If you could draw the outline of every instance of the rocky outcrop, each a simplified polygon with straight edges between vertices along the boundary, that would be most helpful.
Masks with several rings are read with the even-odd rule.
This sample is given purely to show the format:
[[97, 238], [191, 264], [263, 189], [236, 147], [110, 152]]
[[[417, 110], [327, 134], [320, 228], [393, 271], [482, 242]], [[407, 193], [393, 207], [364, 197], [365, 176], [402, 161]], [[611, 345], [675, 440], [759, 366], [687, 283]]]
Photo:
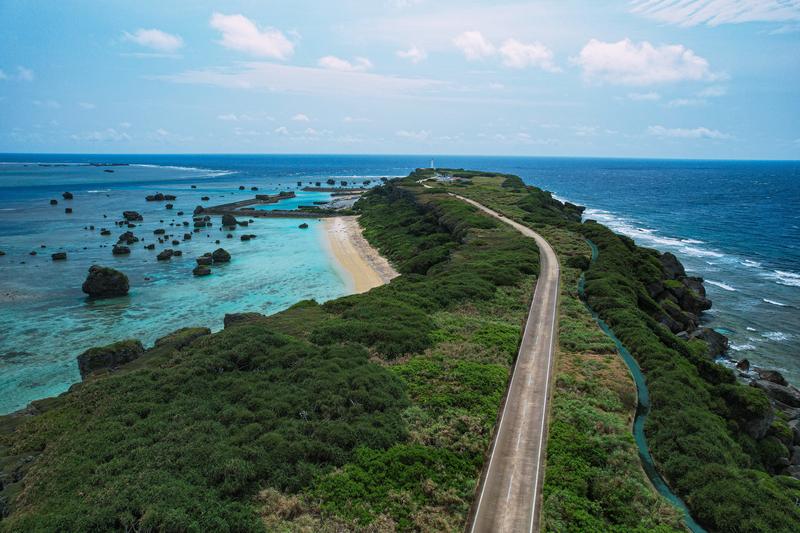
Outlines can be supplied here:
[[209, 266], [213, 263], [213, 259], [210, 254], [206, 254], [204, 255], [196, 258], [196, 263], [197, 261], [198, 266]]
[[127, 294], [129, 289], [129, 282], [127, 276], [121, 272], [111, 268], [94, 265], [89, 269], [89, 273], [82, 286], [83, 292], [94, 298], [104, 298], [122, 296]]
[[130, 245], [140, 240], [130, 231], [126, 231], [118, 237], [118, 243], [124, 243]]
[[695, 330], [689, 334], [689, 339], [699, 339], [705, 341], [708, 347], [707, 354], [710, 358], [715, 358], [724, 355], [728, 349], [729, 343], [727, 337], [710, 328], [703, 327]]
[[234, 227], [237, 225], [237, 221], [235, 217], [233, 215], [229, 214], [225, 214], [222, 216], [222, 220], [221, 222], [223, 227]]
[[171, 249], [166, 249], [162, 251], [157, 255], [157, 260], [159, 261], [163, 261], [171, 259], [174, 254], [173, 250]]
[[65, 207], [65, 214], [71, 214], [73, 213], [73, 209], [71, 207], [67, 207], [66, 209]]
[[762, 379], [751, 381], [751, 385], [764, 391], [770, 399], [790, 407], [800, 407], [800, 390], [792, 386], [786, 385], [781, 385]]
[[306, 229], [310, 226], [306, 223], [301, 223], [298, 227], [301, 229]]
[[775, 370], [764, 369], [760, 368], [756, 368], [755, 371], [758, 375], [760, 379], [775, 383], [782, 386], [788, 386], [788, 382], [781, 373]]
[[50, 255], [53, 261], [67, 260], [67, 253], [65, 252], [57, 252]]
[[143, 221], [143, 218], [141, 214], [135, 211], [123, 211], [122, 215], [125, 220], [131, 222], [139, 221]]
[[65, 200], [72, 200], [74, 196], [73, 195], [72, 193], [67, 191], [67, 192], [62, 193], [62, 198]]
[[126, 246], [115, 244], [112, 249], [112, 254], [115, 255], [127, 255], [131, 253], [130, 248]]
[[133, 339], [116, 342], [106, 346], [91, 348], [78, 356], [77, 360], [81, 377], [84, 379], [93, 372], [103, 369], [112, 369], [136, 359], [144, 353], [144, 349], [140, 341]]
[[231, 258], [231, 254], [222, 248], [219, 248], [212, 253], [212, 258], [214, 263], [225, 263], [230, 262]]
[[194, 276], [206, 276], [211, 274], [211, 269], [206, 266], [199, 265], [194, 268], [192, 272]]
[[51, 204], [49, 205], [57, 205], [58, 203], [58, 201], [54, 199], [51, 199], [49, 203]]

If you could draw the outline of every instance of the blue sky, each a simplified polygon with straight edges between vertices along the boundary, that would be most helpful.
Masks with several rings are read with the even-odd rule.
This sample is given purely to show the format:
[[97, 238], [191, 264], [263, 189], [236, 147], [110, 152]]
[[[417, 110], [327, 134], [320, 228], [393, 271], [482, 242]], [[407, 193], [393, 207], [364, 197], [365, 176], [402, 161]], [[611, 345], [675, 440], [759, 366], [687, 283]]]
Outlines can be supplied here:
[[639, 0], [500, 2], [412, 0], [135, 2], [72, 0], [68, 2], [0, 0], [0, 152], [170, 153], [396, 153], [800, 159], [800, 0]]

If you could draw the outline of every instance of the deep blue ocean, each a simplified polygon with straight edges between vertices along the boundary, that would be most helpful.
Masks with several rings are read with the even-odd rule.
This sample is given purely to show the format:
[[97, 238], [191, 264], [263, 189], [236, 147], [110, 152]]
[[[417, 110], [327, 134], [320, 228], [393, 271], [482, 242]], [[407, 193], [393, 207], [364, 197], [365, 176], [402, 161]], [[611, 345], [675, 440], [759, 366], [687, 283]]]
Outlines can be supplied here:
[[[7, 255], [0, 257], [0, 414], [20, 408], [34, 399], [62, 392], [79, 379], [75, 357], [85, 348], [132, 336], [147, 344], [178, 327], [200, 324], [219, 330], [225, 313], [240, 311], [276, 312], [305, 297], [322, 301], [349, 293], [351, 283], [328, 254], [321, 226], [311, 219], [309, 231], [297, 230], [298, 220], [259, 219], [247, 231], [259, 236], [250, 242], [227, 238], [217, 225], [174, 247], [184, 250], [184, 257], [161, 263], [138, 242], [127, 257], [112, 257], [110, 246], [125, 229], [112, 225], [124, 209], [138, 210], [146, 220], [133, 231], [153, 243], [153, 228], [166, 227], [180, 237], [185, 231], [181, 224], [205, 195], [215, 204], [251, 196], [250, 186], [259, 186], [259, 192], [275, 192], [330, 178], [354, 182], [405, 175], [416, 167], [428, 167], [432, 156], [224, 155], [104, 155], [0, 154], [0, 249]], [[519, 174], [526, 182], [552, 191], [557, 197], [587, 206], [586, 214], [645, 245], [677, 254], [691, 274], [703, 276], [714, 307], [704, 318], [706, 323], [731, 337], [731, 359], [747, 357], [753, 364], [778, 369], [796, 384], [800, 383], [800, 162], [681, 161], [673, 160], [433, 156], [436, 166], [481, 169]], [[132, 280], [130, 296], [104, 301], [88, 301], [80, 288], [89, 266], [96, 262], [124, 270]], [[192, 278], [193, 256], [217, 248], [216, 239], [235, 259], [208, 278]], [[144, 195], [159, 192], [177, 195], [174, 211], [166, 211], [163, 203], [145, 202]], [[68, 251], [67, 262], [51, 262], [50, 253]], [[129, 163], [124, 167], [95, 167], [85, 163]], [[98, 235], [102, 226], [112, 230], [112, 238]], [[61, 200], [64, 190], [75, 194], [72, 201]], [[319, 200], [314, 194], [297, 203]]]

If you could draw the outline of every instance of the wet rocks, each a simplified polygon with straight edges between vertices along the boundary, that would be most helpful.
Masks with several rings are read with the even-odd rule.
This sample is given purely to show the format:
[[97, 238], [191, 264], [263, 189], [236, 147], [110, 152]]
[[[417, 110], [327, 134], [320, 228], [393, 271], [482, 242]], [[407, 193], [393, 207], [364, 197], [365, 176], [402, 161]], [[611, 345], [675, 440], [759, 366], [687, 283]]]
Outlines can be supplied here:
[[100, 235], [104, 236], [108, 236], [111, 235], [111, 231], [107, 229], [103, 228], [100, 232]]
[[202, 198], [201, 196], [201, 201], [209, 201], [210, 199], [211, 198], [207, 196], [203, 196]]
[[167, 194], [163, 196], [166, 201], [174, 201], [178, 198], [175, 195]]
[[751, 385], [764, 391], [770, 399], [774, 400], [790, 407], [800, 407], [800, 390], [794, 387], [786, 385], [782, 385], [761, 379], [751, 381]]
[[204, 255], [196, 258], [196, 263], [197, 261], [198, 266], [208, 266], [212, 264], [213, 260], [212, 256], [210, 254], [206, 254]]
[[94, 265], [90, 269], [87, 277], [82, 286], [83, 292], [94, 298], [104, 298], [120, 296], [127, 294], [129, 289], [129, 282], [127, 276], [121, 272], [111, 268]]
[[51, 204], [49, 205], [53, 205], [53, 206], [58, 204], [58, 201], [55, 199], [51, 199], [49, 203]]
[[306, 229], [310, 226], [306, 223], [301, 223], [298, 227], [301, 229]]
[[237, 221], [235, 217], [233, 215], [229, 214], [224, 214], [222, 217], [222, 226], [227, 227], [234, 227], [237, 225]]
[[67, 253], [65, 252], [57, 252], [50, 255], [53, 261], [67, 260]]
[[118, 243], [124, 243], [128, 245], [132, 245], [134, 243], [140, 241], [131, 231], [127, 231], [120, 235], [118, 239]]
[[248, 241], [257, 237], [256, 236], [255, 234], [245, 234], [240, 236], [240, 240], [243, 241]]
[[193, 212], [194, 215], [197, 215], [203, 212], [204, 210], [203, 206], [197, 205]]
[[169, 203], [165, 205], [165, 208], [168, 210], [172, 210], [174, 206], [170, 203]]
[[130, 248], [119, 244], [115, 244], [112, 249], [112, 254], [115, 255], [129, 255], [130, 253]]
[[206, 276], [211, 274], [211, 269], [206, 266], [203, 266], [199, 265], [194, 268], [192, 272], [194, 276]]
[[214, 263], [223, 263], [230, 262], [231, 258], [231, 254], [222, 248], [219, 248], [212, 253], [212, 258]]
[[258, 187], [257, 186], [253, 186], [249, 189], [252, 191], [257, 191], [258, 189]]
[[66, 192], [62, 193], [62, 198], [65, 200], [72, 200], [73, 198], [73, 194], [70, 192]]
[[152, 243], [145, 245], [144, 248], [150, 250], [154, 250], [155, 248], [155, 244], [153, 243]]
[[144, 354], [144, 348], [139, 340], [131, 339], [117, 342], [106, 346], [90, 348], [78, 356], [77, 361], [81, 377], [84, 379], [90, 374], [101, 369], [112, 369], [124, 364], [132, 361]]
[[184, 241], [193, 239], [192, 238], [192, 234], [190, 233], [184, 233], [183, 238]]
[[73, 209], [69, 207], [68, 207], [66, 208], [65, 209], [65, 214], [71, 214], [73, 213]]
[[749, 360], [745, 358], [736, 362], [736, 367], [739, 371], [744, 372], [748, 372], [750, 368], [750, 364]]
[[238, 188], [240, 191], [245, 190], [245, 186], [241, 185]]
[[781, 373], [775, 370], [771, 370], [759, 368], [755, 369], [760, 379], [768, 381], [783, 386], [788, 386], [788, 382]]
[[153, 231], [153, 233], [156, 235], [164, 235], [165, 233], [165, 229], [163, 228], [158, 228]]
[[159, 261], [163, 261], [171, 259], [174, 254], [173, 250], [171, 249], [166, 249], [162, 251], [157, 255], [157, 260]]
[[164, 201], [165, 199], [164, 195], [160, 192], [153, 195], [146, 195], [145, 200], [149, 202], [156, 201]]

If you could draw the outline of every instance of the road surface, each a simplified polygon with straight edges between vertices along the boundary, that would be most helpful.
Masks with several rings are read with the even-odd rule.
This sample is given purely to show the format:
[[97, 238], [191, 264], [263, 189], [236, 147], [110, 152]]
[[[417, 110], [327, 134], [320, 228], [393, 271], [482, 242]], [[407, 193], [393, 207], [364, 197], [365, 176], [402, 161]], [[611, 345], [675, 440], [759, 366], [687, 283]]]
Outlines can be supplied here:
[[476, 533], [491, 532], [495, 533], [539, 531], [545, 450], [546, 446], [548, 406], [553, 361], [556, 342], [559, 286], [559, 265], [557, 257], [549, 243], [534, 231], [470, 199], [454, 195], [513, 227], [524, 235], [535, 240], [540, 252], [540, 271], [505, 403], [491, 451], [473, 506], [469, 531]]

